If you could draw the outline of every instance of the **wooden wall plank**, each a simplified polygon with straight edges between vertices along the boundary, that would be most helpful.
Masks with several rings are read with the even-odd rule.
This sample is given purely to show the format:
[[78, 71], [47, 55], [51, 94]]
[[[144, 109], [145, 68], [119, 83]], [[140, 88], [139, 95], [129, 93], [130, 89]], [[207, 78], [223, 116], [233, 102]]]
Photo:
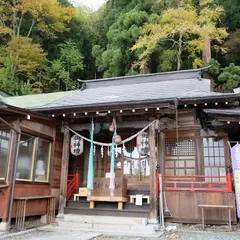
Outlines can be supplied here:
[[[235, 207], [231, 211], [232, 221], [236, 223], [236, 214], [235, 197], [235, 193], [211, 192], [204, 192], [176, 191], [166, 191], [166, 197], [167, 205], [172, 215], [171, 221], [179, 222], [192, 223], [201, 223], [201, 209], [197, 206], [202, 204], [217, 205], [230, 205]], [[206, 222], [215, 224], [220, 223], [226, 223], [228, 220], [228, 212], [224, 209], [207, 209], [206, 212]]]
[[52, 182], [51, 180], [52, 188], [54, 189], [58, 189], [60, 188], [61, 176], [61, 169], [62, 157], [63, 141], [63, 137], [60, 131], [56, 133], [57, 134], [55, 142], [54, 154], [52, 170]]
[[20, 124], [20, 127], [31, 132], [35, 132], [34, 133], [48, 136], [52, 138], [54, 138], [54, 128], [45, 124], [40, 123], [27, 120], [22, 120]]

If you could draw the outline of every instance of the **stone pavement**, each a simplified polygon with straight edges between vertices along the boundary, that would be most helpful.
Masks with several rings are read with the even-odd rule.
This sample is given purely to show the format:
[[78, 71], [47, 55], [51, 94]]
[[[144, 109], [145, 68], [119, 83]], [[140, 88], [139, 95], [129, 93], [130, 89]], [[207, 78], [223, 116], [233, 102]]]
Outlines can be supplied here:
[[[155, 239], [162, 240], [240, 240], [240, 232], [222, 232], [224, 233], [216, 232], [207, 232], [203, 231], [193, 232], [187, 232], [185, 231], [181, 232], [179, 231], [167, 233], [157, 238], [136, 236], [117, 236], [115, 233], [110, 236], [105, 236], [100, 233], [92, 232], [86, 232], [74, 230], [75, 231], [63, 230], [58, 230], [60, 229], [55, 230], [47, 231], [34, 231], [30, 232], [20, 235], [4, 238], [6, 240], [157, 240]], [[2, 237], [0, 234], [0, 239]]]
[[[37, 231], [27, 232], [23, 234], [19, 235], [10, 234], [11, 237], [3, 238], [5, 240], [89, 240], [101, 235], [100, 233], [92, 232], [75, 231], [61, 230], [52, 230], [50, 231]], [[2, 239], [3, 235], [1, 236], [0, 234], [0, 239]]]

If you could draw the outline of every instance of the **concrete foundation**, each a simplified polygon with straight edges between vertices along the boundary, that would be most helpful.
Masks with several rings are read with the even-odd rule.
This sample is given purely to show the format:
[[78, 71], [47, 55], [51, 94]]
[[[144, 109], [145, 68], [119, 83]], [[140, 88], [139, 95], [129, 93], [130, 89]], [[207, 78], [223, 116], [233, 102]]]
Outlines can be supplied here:
[[42, 215], [40, 221], [41, 223], [46, 224], [47, 224], [47, 215]]
[[75, 230], [77, 229], [83, 231], [88, 231], [108, 233], [135, 233], [144, 235], [148, 234], [152, 234], [159, 230], [159, 224], [152, 224], [148, 223], [147, 219], [141, 218], [122, 217], [92, 216], [83, 215], [65, 214], [64, 219], [57, 218], [58, 227], [61, 229], [70, 230]]
[[4, 231], [4, 232], [8, 231], [8, 222], [1, 222], [0, 225], [0, 231]]

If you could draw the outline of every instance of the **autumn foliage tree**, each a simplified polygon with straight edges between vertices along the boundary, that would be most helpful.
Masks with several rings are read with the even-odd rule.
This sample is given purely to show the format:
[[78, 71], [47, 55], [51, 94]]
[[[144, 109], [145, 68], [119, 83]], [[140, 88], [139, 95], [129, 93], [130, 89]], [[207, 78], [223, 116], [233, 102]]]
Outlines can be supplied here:
[[[0, 33], [3, 37], [2, 49], [5, 51], [1, 51], [0, 56], [2, 66], [6, 68], [9, 63], [6, 59], [9, 57], [12, 65], [11, 67], [14, 77], [22, 79], [22, 84], [33, 84], [36, 79], [32, 76], [36, 76], [46, 60], [46, 55], [38, 42], [35, 41], [31, 38], [33, 34], [37, 34], [38, 38], [55, 38], [56, 34], [67, 30], [67, 24], [73, 16], [74, 11], [72, 7], [64, 7], [60, 6], [57, 0], [40, 0], [36, 1], [28, 0], [8, 0], [10, 1], [0, 0]], [[20, 92], [16, 89], [12, 91], [16, 91]], [[4, 81], [4, 76], [1, 80]], [[6, 82], [7, 78], [5, 78]]]
[[[203, 65], [211, 59], [211, 44], [213, 40], [222, 44], [222, 40], [227, 36], [226, 28], [217, 27], [217, 24], [223, 12], [222, 7], [216, 7], [214, 8], [210, 6], [210, 1], [201, 1], [199, 6], [197, 7], [190, 1], [186, 0], [181, 3], [178, 8], [170, 8], [164, 11], [159, 22], [157, 23], [151, 23], [145, 24], [142, 33], [142, 35], [137, 42], [131, 49], [133, 51], [138, 49], [142, 49], [142, 52], [139, 56], [140, 67], [143, 68], [147, 65], [151, 58], [151, 55], [160, 47], [161, 43], [171, 42], [170, 49], [176, 49], [177, 65], [179, 71], [182, 67], [182, 57], [183, 51], [189, 52], [189, 55], [194, 57], [193, 66]], [[202, 61], [199, 57], [200, 53], [202, 56]]]

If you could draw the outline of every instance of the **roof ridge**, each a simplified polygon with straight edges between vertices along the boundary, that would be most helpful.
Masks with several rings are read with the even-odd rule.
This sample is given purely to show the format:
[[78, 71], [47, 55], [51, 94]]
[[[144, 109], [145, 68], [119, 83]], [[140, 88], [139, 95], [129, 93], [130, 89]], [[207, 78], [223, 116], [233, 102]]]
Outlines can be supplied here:
[[117, 80], [126, 79], [136, 78], [143, 77], [159, 76], [175, 74], [180, 73], [180, 74], [185, 73], [191, 72], [189, 73], [196, 72], [200, 72], [204, 69], [200, 68], [199, 68], [197, 69], [179, 70], [175, 71], [163, 72], [152, 73], [146, 74], [128, 75], [122, 76], [113, 77], [105, 78], [96, 79], [82, 80], [78, 79], [79, 82], [88, 83], [98, 82], [105, 81]]

